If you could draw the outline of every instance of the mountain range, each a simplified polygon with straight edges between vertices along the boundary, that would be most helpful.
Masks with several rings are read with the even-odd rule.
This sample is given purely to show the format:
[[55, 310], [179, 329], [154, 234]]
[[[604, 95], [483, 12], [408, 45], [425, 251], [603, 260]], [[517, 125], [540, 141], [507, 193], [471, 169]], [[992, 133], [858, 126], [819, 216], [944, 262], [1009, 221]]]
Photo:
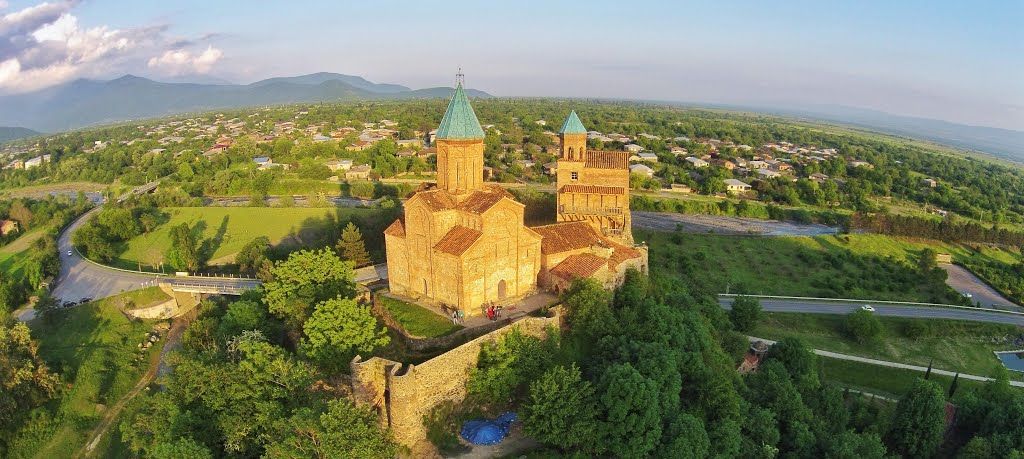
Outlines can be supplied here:
[[39, 135], [39, 132], [29, 129], [21, 127], [6, 127], [0, 126], [0, 143], [12, 140]]
[[[303, 76], [272, 78], [245, 85], [173, 82], [160, 82], [132, 75], [106, 81], [83, 79], [29, 93], [0, 96], [0, 126], [19, 126], [43, 132], [56, 132], [100, 124], [157, 117], [187, 112], [292, 103], [387, 99], [449, 98], [453, 88], [438, 87], [413, 90], [402, 85], [373, 83], [361, 77], [332, 73], [316, 73]], [[467, 94], [472, 97], [492, 97], [485, 92], [468, 89]]]

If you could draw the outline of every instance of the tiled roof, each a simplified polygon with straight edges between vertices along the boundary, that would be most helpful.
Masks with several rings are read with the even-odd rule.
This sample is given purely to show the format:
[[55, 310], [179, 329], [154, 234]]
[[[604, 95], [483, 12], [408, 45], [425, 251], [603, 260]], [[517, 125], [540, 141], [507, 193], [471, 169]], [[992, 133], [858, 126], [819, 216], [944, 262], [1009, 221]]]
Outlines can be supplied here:
[[384, 230], [384, 235], [389, 235], [401, 237], [405, 237], [406, 235], [404, 225], [401, 219], [396, 219], [389, 227]]
[[587, 222], [563, 222], [554, 224], [531, 228], [542, 237], [541, 250], [543, 254], [550, 254], [586, 248], [603, 239]]
[[455, 207], [456, 202], [452, 196], [442, 189], [429, 189], [427, 190], [419, 191], [410, 199], [420, 199], [433, 211], [449, 209]]
[[460, 83], [457, 87], [436, 133], [436, 139], [449, 140], [460, 140], [483, 139], [485, 134], [466, 95]]
[[575, 111], [573, 110], [565, 120], [559, 132], [561, 134], [587, 134], [587, 131], [583, 125]]
[[608, 264], [610, 268], [614, 268], [626, 261], [640, 256], [640, 252], [635, 249], [623, 245], [612, 243], [613, 251], [608, 260]]
[[455, 226], [433, 247], [442, 252], [454, 255], [461, 255], [473, 245], [480, 237], [482, 232], [461, 226]]
[[620, 195], [625, 193], [624, 187], [612, 186], [586, 185], [569, 184], [571, 185], [566, 185], [561, 188], [560, 192], [569, 193], [601, 194], [613, 194]]
[[509, 193], [499, 186], [488, 186], [480, 190], [474, 192], [464, 201], [458, 205], [458, 209], [478, 214], [483, 213], [506, 197], [514, 199]]
[[605, 259], [591, 254], [576, 254], [568, 257], [551, 269], [550, 273], [567, 280], [572, 280], [576, 278], [586, 278], [591, 276], [607, 264]]
[[586, 156], [585, 167], [589, 168], [608, 169], [626, 169], [628, 166], [630, 153], [625, 151], [591, 151], [587, 150]]

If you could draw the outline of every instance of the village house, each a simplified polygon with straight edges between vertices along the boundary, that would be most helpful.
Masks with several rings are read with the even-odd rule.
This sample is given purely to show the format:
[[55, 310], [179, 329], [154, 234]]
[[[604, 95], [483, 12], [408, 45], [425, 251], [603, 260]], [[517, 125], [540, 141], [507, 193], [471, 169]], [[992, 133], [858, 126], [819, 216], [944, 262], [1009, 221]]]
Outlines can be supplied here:
[[684, 184], [680, 184], [672, 183], [668, 189], [668, 191], [680, 193], [692, 193], [692, 188], [688, 185]]
[[674, 147], [671, 147], [670, 152], [675, 156], [679, 156], [688, 154], [688, 150], [685, 148], [680, 147], [676, 146], [672, 146]]
[[346, 171], [350, 169], [353, 164], [353, 160], [349, 159], [335, 159], [325, 163], [329, 170], [335, 172], [341, 170]]
[[654, 162], [658, 162], [658, 158], [656, 154], [652, 152], [642, 152], [631, 156], [629, 159], [631, 161]]
[[729, 194], [738, 194], [750, 191], [752, 186], [736, 179], [725, 179], [724, 182], [726, 186], [726, 189]]
[[370, 165], [356, 165], [350, 167], [345, 173], [346, 180], [365, 180], [369, 178], [369, 175], [372, 169]]
[[767, 162], [760, 160], [752, 160], [748, 161], [746, 167], [752, 170], [756, 170], [765, 169], [769, 168], [769, 164]]
[[413, 148], [413, 149], [422, 147], [422, 141], [419, 139], [404, 139], [402, 140], [397, 140], [396, 143], [399, 148]]
[[852, 168], [863, 167], [870, 169], [872, 169], [875, 167], [870, 163], [865, 161], [859, 160], [852, 160], [848, 162], [848, 166]]
[[642, 151], [643, 151], [643, 147], [639, 145], [635, 144], [629, 144], [624, 146], [625, 150], [631, 153], [638, 153]]
[[709, 166], [708, 162], [702, 159], [690, 156], [684, 159], [693, 167], [698, 168], [704, 168]]
[[759, 178], [764, 179], [770, 179], [780, 177], [781, 175], [780, 173], [774, 170], [768, 169], [756, 169], [756, 173]]
[[628, 167], [631, 174], [635, 174], [643, 176], [647, 178], [652, 178], [655, 171], [651, 168], [643, 164], [635, 164]]
[[810, 174], [809, 179], [816, 182], [822, 183], [828, 180], [829, 176], [825, 174], [818, 172], [820, 173], [816, 173]]
[[937, 187], [938, 182], [934, 179], [930, 178], [926, 178], [921, 180], [921, 184], [926, 187], [933, 188]]

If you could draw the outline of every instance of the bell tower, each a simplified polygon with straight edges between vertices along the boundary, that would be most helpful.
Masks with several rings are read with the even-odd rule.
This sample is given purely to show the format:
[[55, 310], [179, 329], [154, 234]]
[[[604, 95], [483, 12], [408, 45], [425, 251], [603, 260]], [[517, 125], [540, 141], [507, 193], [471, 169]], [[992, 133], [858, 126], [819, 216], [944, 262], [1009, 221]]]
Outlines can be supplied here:
[[571, 161], [584, 161], [586, 156], [587, 136], [587, 132], [575, 111], [573, 110], [564, 122], [559, 132], [559, 136], [561, 141], [561, 154], [560, 159]]
[[457, 78], [457, 85], [454, 93], [436, 133], [437, 161], [437, 178], [438, 186], [455, 196], [459, 200], [483, 186], [483, 170], [484, 132], [464, 91], [461, 70]]

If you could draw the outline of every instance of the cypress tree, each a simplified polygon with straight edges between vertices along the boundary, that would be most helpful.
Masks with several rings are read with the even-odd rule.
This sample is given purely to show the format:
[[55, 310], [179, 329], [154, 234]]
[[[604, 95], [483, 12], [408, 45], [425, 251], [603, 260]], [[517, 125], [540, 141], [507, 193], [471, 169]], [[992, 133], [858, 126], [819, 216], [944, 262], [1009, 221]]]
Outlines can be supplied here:
[[353, 262], [356, 267], [364, 266], [370, 264], [370, 258], [368, 253], [361, 233], [358, 227], [351, 222], [349, 222], [342, 231], [341, 238], [337, 244], [337, 248], [343, 258]]

